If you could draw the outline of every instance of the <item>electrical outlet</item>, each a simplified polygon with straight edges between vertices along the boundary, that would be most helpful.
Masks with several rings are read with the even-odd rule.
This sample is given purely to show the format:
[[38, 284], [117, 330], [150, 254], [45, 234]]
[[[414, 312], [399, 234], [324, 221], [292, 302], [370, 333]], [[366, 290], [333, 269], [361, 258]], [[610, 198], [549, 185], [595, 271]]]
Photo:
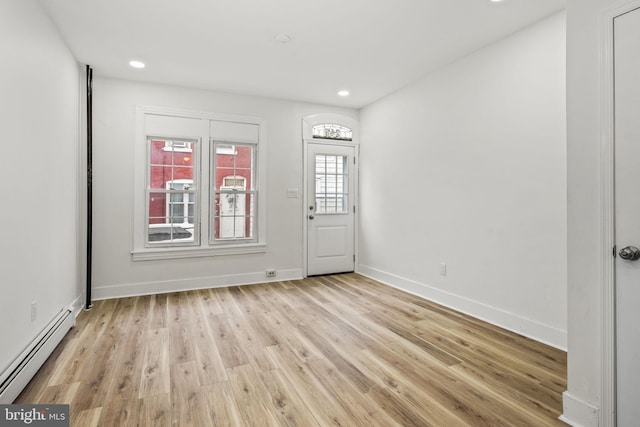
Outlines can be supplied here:
[[35, 300], [31, 302], [31, 312], [30, 310], [31, 316], [31, 320], [32, 322], [36, 320], [37, 316], [37, 300]]
[[447, 274], [447, 270], [446, 263], [442, 262], [439, 265], [439, 269], [441, 277], [442, 276], [446, 276]]
[[266, 272], [266, 277], [276, 277], [276, 270], [274, 269], [267, 269]]

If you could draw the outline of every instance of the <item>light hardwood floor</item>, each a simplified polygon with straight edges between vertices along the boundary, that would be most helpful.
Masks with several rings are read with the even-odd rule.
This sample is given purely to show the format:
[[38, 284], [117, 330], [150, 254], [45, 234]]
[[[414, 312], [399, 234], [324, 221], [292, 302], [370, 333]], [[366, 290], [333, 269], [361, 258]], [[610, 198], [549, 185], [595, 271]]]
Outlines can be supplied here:
[[71, 426], [371, 426], [537, 426], [560, 425], [561, 393], [566, 389], [566, 357], [565, 353], [355, 274], [346, 274], [283, 282], [100, 301], [78, 317], [77, 323], [15, 403], [70, 403]]

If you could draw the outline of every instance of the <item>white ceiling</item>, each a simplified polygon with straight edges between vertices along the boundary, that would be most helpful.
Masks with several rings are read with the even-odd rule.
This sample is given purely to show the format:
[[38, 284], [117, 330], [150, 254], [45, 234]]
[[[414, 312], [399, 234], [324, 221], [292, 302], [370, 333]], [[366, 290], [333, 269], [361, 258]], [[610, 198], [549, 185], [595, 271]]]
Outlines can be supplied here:
[[[566, 0], [505, 0], [496, 4], [486, 0], [40, 0], [78, 60], [92, 66], [96, 75], [301, 101], [360, 108], [418, 79], [433, 70], [564, 8]], [[148, 65], [142, 70], [132, 69], [127, 63], [132, 59], [140, 59]], [[287, 33], [292, 39], [288, 44], [277, 43], [274, 36]], [[335, 94], [342, 89], [350, 90], [351, 96], [342, 99]]]

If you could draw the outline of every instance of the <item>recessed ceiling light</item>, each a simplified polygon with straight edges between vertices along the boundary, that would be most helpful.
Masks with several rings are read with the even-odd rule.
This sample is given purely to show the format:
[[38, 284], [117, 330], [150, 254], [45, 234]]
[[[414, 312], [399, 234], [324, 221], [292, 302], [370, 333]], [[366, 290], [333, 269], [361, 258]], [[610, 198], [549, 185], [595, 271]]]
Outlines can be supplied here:
[[503, 1], [504, 0], [490, 0], [491, 2], [495, 2], [495, 3]]
[[350, 95], [350, 92], [346, 90], [340, 90], [337, 94], [342, 97], [345, 97]]
[[136, 60], [132, 60], [128, 63], [131, 67], [140, 69], [145, 67], [145, 65], [143, 62]]

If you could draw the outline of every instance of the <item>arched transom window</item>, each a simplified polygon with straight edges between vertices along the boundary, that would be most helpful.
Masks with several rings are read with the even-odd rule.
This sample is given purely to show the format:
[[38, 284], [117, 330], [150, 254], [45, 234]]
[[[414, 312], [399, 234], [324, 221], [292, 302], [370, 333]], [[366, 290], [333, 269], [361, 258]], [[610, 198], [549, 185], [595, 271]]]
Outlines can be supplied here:
[[352, 141], [352, 130], [346, 127], [340, 125], [334, 124], [320, 124], [313, 127], [312, 132], [313, 138], [317, 138], [337, 140]]

